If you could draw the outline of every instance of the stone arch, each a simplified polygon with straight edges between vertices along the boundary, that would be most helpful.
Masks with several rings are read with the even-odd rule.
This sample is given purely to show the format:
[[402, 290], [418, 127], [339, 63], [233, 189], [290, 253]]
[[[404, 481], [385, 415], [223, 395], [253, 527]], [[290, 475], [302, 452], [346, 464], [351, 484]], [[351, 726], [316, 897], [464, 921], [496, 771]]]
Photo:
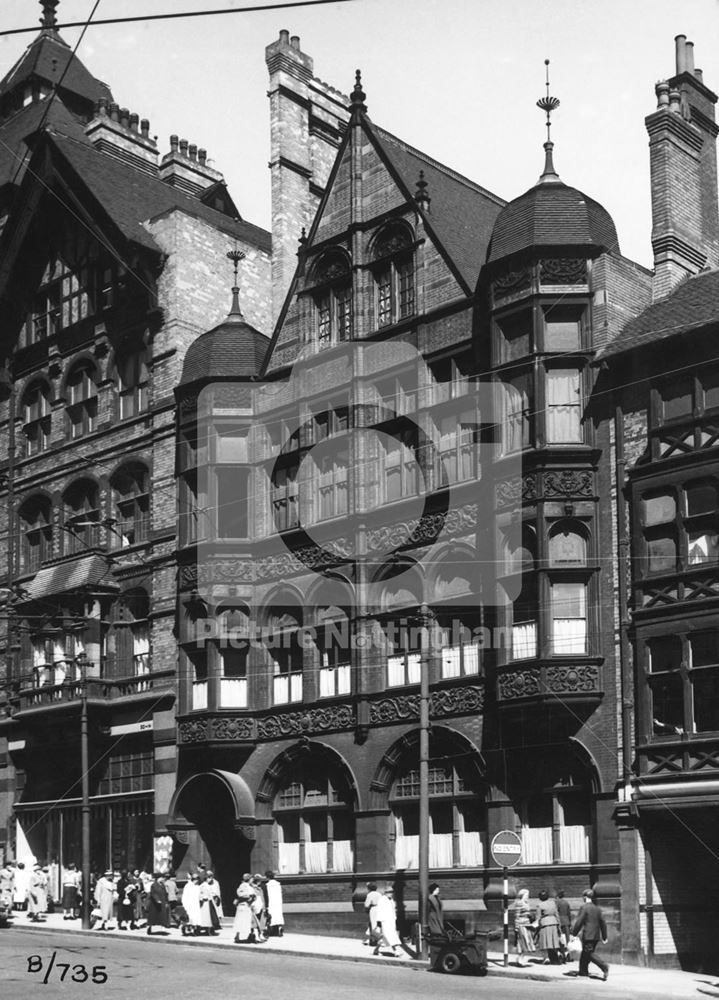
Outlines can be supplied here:
[[313, 756], [328, 759], [343, 772], [354, 795], [355, 810], [361, 808], [360, 788], [353, 771], [346, 759], [339, 751], [324, 742], [304, 738], [290, 746], [276, 756], [266, 769], [259, 785], [255, 799], [256, 817], [266, 819], [272, 817], [272, 804], [288, 771], [305, 758], [308, 764]]

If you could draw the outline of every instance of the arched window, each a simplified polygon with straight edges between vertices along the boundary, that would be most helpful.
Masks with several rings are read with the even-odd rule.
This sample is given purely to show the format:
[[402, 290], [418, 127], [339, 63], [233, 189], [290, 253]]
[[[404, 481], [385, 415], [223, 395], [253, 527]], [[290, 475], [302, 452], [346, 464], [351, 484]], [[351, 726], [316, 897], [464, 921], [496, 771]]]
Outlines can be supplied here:
[[[478, 867], [483, 865], [486, 851], [486, 811], [484, 805], [484, 789], [475, 766], [460, 758], [455, 747], [445, 741], [431, 739], [430, 744], [429, 785], [429, 868]], [[419, 843], [419, 769], [409, 754], [398, 771], [390, 792], [390, 800], [395, 830], [395, 869], [418, 869]]]
[[80, 553], [99, 545], [99, 523], [100, 517], [98, 491], [97, 485], [90, 480], [81, 480], [68, 488], [63, 497], [64, 509], [64, 546], [65, 554]]
[[110, 535], [115, 546], [127, 547], [147, 540], [150, 526], [148, 472], [145, 466], [140, 463], [128, 463], [116, 472], [111, 479], [113, 505], [116, 524]]
[[382, 328], [414, 315], [415, 310], [415, 285], [413, 243], [411, 232], [405, 224], [394, 223], [386, 227], [375, 239], [373, 248], [375, 292], [376, 326]]
[[303, 649], [299, 641], [300, 615], [298, 609], [275, 607], [269, 618], [269, 627], [268, 644], [272, 663], [273, 683], [273, 704], [277, 705], [303, 701], [302, 682]]
[[315, 307], [315, 325], [317, 340], [320, 346], [351, 340], [353, 332], [352, 283], [349, 261], [344, 253], [337, 251], [328, 251], [322, 256], [314, 267], [311, 275], [312, 295]]
[[19, 512], [22, 534], [21, 557], [22, 572], [35, 572], [44, 561], [52, 557], [52, 508], [50, 500], [45, 497], [35, 497], [27, 500], [21, 507]]
[[354, 794], [348, 779], [340, 766], [320, 752], [312, 752], [299, 758], [285, 773], [274, 801], [273, 810], [277, 848], [277, 869], [280, 874], [338, 872], [352, 872], [354, 867]]
[[549, 537], [549, 567], [584, 567], [587, 563], [587, 541], [585, 535], [570, 524], [565, 523], [552, 530]]
[[119, 396], [119, 416], [121, 420], [133, 417], [147, 409], [148, 403], [148, 372], [145, 348], [118, 355], [116, 364], [118, 378]]
[[48, 446], [51, 424], [50, 389], [46, 382], [36, 382], [26, 390], [22, 400], [24, 425], [23, 432], [25, 439], [25, 453], [29, 456], [36, 454], [45, 450]]
[[70, 438], [76, 439], [95, 430], [97, 413], [97, 399], [96, 370], [91, 361], [82, 361], [73, 368], [68, 376], [66, 388], [66, 405]]

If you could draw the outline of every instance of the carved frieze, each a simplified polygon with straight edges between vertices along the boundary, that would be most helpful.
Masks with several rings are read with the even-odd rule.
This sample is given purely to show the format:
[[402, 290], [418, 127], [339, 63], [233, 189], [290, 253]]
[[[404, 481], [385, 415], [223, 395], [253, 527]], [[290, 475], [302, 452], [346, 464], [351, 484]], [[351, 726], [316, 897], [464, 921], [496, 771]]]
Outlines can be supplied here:
[[178, 728], [179, 740], [180, 743], [194, 743], [207, 741], [209, 729], [209, 719], [205, 718], [200, 718], [181, 721]]
[[590, 692], [599, 692], [599, 668], [595, 665], [558, 665], [548, 667], [545, 674], [547, 690], [554, 694], [561, 694]]
[[195, 563], [180, 565], [179, 572], [179, 583], [181, 588], [194, 586], [197, 582], [198, 574], [198, 569]]
[[254, 721], [251, 717], [243, 716], [222, 717], [212, 718], [212, 739], [232, 741], [246, 741], [254, 739], [255, 731]]
[[[484, 690], [478, 686], [465, 686], [444, 689], [432, 692], [430, 699], [429, 714], [434, 718], [453, 715], [474, 713], [482, 710], [484, 701]], [[411, 719], [419, 719], [420, 699], [418, 694], [411, 695], [398, 695], [373, 702], [370, 706], [370, 724], [384, 724]]]
[[504, 296], [518, 292], [530, 286], [531, 282], [531, 272], [528, 267], [520, 269], [509, 271], [499, 275], [494, 279], [494, 291], [496, 296]]
[[585, 497], [592, 497], [594, 493], [593, 474], [590, 470], [559, 470], [543, 473], [543, 491], [545, 499], [556, 498]]
[[586, 260], [574, 258], [553, 258], [540, 260], [540, 284], [559, 285], [586, 284], [587, 280], [587, 271]]
[[367, 546], [372, 551], [381, 550], [386, 551], [396, 549], [404, 545], [425, 543], [434, 541], [443, 531], [450, 535], [462, 534], [473, 529], [476, 525], [478, 508], [476, 504], [468, 504], [449, 510], [446, 514], [442, 513], [425, 514], [420, 518], [392, 524], [367, 531]]
[[259, 738], [269, 739], [286, 736], [303, 735], [313, 732], [350, 729], [356, 726], [356, 717], [353, 705], [341, 704], [300, 711], [279, 713], [257, 720], [257, 733]]
[[500, 700], [509, 700], [539, 695], [540, 691], [540, 668], [530, 668], [523, 670], [500, 674], [498, 678], [498, 695]]
[[200, 564], [196, 573], [197, 581], [203, 583], [226, 583], [253, 582], [253, 563], [245, 559], [209, 559]]

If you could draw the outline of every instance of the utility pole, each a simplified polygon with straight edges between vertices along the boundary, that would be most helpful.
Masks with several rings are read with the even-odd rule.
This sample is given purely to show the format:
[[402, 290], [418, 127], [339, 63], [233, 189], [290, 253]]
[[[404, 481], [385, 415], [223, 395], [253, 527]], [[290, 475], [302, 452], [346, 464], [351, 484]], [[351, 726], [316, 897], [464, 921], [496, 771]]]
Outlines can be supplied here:
[[429, 707], [430, 690], [429, 678], [432, 644], [431, 639], [432, 617], [427, 606], [423, 605], [418, 619], [421, 629], [419, 733], [419, 840], [418, 875], [418, 912], [420, 927], [420, 957], [426, 960], [428, 956], [428, 899], [429, 877]]
[[81, 707], [80, 728], [81, 750], [81, 852], [82, 886], [81, 915], [83, 929], [90, 929], [90, 814], [89, 791], [89, 756], [88, 743], [87, 658], [83, 650], [78, 659], [81, 673]]

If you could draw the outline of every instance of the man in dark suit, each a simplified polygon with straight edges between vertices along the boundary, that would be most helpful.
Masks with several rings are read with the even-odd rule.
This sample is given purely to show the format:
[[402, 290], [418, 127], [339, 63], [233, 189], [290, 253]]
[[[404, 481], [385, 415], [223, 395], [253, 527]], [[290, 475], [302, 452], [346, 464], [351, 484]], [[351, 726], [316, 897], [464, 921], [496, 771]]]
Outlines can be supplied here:
[[609, 966], [594, 953], [599, 941], [606, 944], [607, 936], [606, 924], [601, 909], [594, 901], [594, 893], [591, 889], [584, 892], [584, 905], [580, 908], [572, 928], [572, 934], [582, 937], [582, 950], [579, 960], [578, 976], [589, 976], [588, 967], [590, 962], [596, 964], [603, 973], [604, 982], [608, 979]]

